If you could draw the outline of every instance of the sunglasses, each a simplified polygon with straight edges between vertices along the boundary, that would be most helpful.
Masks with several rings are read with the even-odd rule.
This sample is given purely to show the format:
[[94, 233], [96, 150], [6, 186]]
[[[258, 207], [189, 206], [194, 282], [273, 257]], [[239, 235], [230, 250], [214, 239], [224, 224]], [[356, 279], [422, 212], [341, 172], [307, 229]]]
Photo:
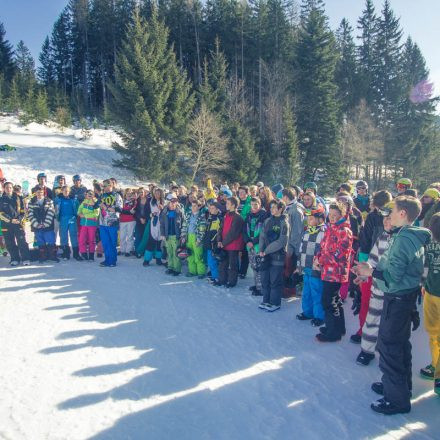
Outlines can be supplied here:
[[357, 187], [358, 190], [365, 190], [368, 188], [364, 187]]

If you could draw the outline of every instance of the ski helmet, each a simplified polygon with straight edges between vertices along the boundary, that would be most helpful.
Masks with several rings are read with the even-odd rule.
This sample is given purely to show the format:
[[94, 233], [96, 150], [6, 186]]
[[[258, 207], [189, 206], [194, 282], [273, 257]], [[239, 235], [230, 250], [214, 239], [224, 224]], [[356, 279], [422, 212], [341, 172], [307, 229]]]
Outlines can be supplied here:
[[356, 188], [360, 188], [365, 187], [368, 191], [368, 185], [366, 181], [361, 180], [356, 183]]
[[318, 188], [316, 183], [314, 182], [307, 182], [304, 186], [304, 191], [305, 191], [309, 189], [315, 190], [314, 191], [316, 195]]
[[397, 183], [397, 185], [405, 186], [409, 188], [413, 187], [412, 186], [412, 181], [408, 178], [400, 178]]
[[82, 180], [80, 175], [74, 175], [72, 179], [75, 183], [75, 181], [80, 181]]
[[42, 172], [37, 175], [37, 180], [39, 180], [41, 178], [46, 178], [47, 180], [47, 176], [46, 173]]

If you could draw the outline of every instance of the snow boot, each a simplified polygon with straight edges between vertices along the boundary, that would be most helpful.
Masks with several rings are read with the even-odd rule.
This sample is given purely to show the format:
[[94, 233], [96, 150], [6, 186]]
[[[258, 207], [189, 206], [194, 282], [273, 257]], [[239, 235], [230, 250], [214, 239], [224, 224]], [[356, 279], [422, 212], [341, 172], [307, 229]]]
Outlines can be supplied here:
[[259, 304], [258, 308], [264, 310], [266, 310], [267, 307], [271, 305], [268, 303], [263, 302]]
[[89, 258], [88, 253], [85, 252], [80, 254], [83, 260], [87, 261]]
[[371, 361], [375, 358], [375, 355], [370, 353], [367, 353], [363, 351], [361, 351], [356, 360], [357, 365], [368, 366]]
[[254, 296], [263, 296], [263, 292], [262, 294], [261, 290], [255, 289], [256, 290], [252, 291], [251, 295]]
[[440, 396], [440, 379], [435, 379], [434, 388], [434, 392], [438, 395]]
[[372, 391], [379, 395], [384, 395], [384, 390], [383, 383], [381, 382], [374, 382], [371, 386]]
[[130, 257], [131, 255], [131, 254], [127, 252], [123, 255], [126, 257]]
[[62, 247], [63, 251], [61, 257], [64, 261], [66, 261], [70, 259], [70, 247], [67, 245]]
[[94, 253], [89, 252], [88, 255], [88, 261], [94, 261]]
[[[156, 265], [160, 265], [158, 266], [164, 265], [164, 264], [161, 259], [162, 258], [156, 258]], [[167, 268], [167, 265], [166, 266]]]
[[302, 312], [302, 313], [296, 315], [296, 319], [302, 321], [308, 320], [312, 320], [312, 318], [307, 316]]
[[251, 286], [250, 288], [249, 286], [249, 291], [253, 292], [257, 290], [257, 287], [255, 286]]
[[356, 333], [357, 334], [353, 334], [350, 338], [350, 342], [354, 343], [355, 344], [360, 344], [361, 342], [361, 335], [360, 335]]
[[48, 248], [48, 260], [59, 263], [58, 262], [60, 261], [57, 256], [57, 247], [54, 245], [49, 245]]
[[411, 407], [410, 405], [406, 407], [400, 408], [388, 401], [384, 398], [383, 398], [371, 404], [371, 409], [376, 412], [386, 415], [390, 415], [401, 414], [409, 413], [411, 411]]
[[14, 260], [10, 262], [10, 266], [14, 267], [19, 265], [19, 262], [15, 260]]
[[103, 256], [103, 254], [101, 253], [97, 253], [97, 258], [102, 258]]
[[280, 309], [280, 306], [278, 305], [274, 305], [270, 304], [266, 306], [266, 311], [271, 312], [272, 312], [276, 311]]
[[430, 364], [424, 368], [420, 369], [420, 373], [421, 377], [425, 379], [432, 380], [434, 379], [435, 368]]
[[44, 245], [43, 245], [39, 247], [38, 252], [39, 250], [39, 255], [38, 259], [39, 263], [44, 263], [47, 259], [47, 247]]
[[337, 337], [330, 337], [326, 334], [328, 333], [320, 333], [316, 335], [316, 339], [320, 342], [336, 342], [341, 340], [341, 336]]
[[311, 320], [311, 325], [314, 327], [319, 327], [323, 325], [325, 321], [315, 318]]
[[73, 252], [73, 258], [78, 261], [83, 261], [83, 259], [79, 254], [79, 249], [78, 247], [74, 247], [72, 248]]
[[145, 267], [149, 266], [149, 261], [144, 261], [143, 263], [143, 267]]

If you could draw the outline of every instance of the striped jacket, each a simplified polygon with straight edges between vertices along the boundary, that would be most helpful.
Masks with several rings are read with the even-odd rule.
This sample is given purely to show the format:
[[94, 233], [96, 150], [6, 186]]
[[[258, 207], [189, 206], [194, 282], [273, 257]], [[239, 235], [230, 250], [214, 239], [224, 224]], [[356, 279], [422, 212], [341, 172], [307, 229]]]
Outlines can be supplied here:
[[[36, 197], [31, 199], [28, 208], [28, 218], [31, 225], [32, 231], [41, 231], [45, 232], [54, 230], [55, 209], [52, 200], [45, 196], [43, 203], [40, 205], [38, 202]], [[45, 228], [39, 228], [37, 227], [42, 224]]]
[[[304, 233], [301, 244], [300, 249], [300, 256], [299, 265], [301, 269], [308, 268], [312, 269], [314, 257], [319, 253], [320, 249], [321, 242], [324, 236], [326, 228], [324, 224], [315, 228], [308, 228]], [[320, 273], [317, 271], [313, 271], [312, 274], [313, 276], [320, 277]]]
[[[379, 236], [376, 241], [370, 253], [368, 258], [368, 262], [374, 270], [377, 266], [379, 261], [382, 256], [388, 248], [391, 235], [389, 232], [383, 231]], [[377, 288], [375, 278], [373, 278], [373, 282], [375, 287]]]

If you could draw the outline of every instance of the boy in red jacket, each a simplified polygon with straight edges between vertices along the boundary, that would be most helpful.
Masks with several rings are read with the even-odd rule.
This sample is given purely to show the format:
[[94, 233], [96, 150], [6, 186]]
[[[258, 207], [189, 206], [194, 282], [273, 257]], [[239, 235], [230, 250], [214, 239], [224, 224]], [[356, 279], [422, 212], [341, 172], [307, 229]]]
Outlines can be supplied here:
[[220, 286], [224, 285], [228, 288], [233, 287], [237, 284], [239, 263], [239, 252], [243, 250], [244, 246], [243, 232], [244, 226], [244, 221], [240, 214], [238, 214], [237, 210], [239, 202], [236, 197], [230, 197], [226, 203], [227, 212], [223, 220], [218, 236], [218, 247], [226, 250], [227, 256], [219, 265], [219, 282], [213, 284]]
[[322, 303], [325, 314], [325, 326], [320, 328], [320, 333], [315, 336], [321, 342], [332, 342], [340, 340], [345, 333], [345, 324], [344, 313], [339, 292], [341, 284], [348, 281], [350, 266], [350, 259], [352, 251], [353, 236], [346, 215], [346, 206], [340, 202], [335, 202], [329, 206], [329, 219], [330, 225], [326, 230], [321, 245], [320, 253], [315, 257], [314, 268], [321, 271], [321, 278], [323, 282], [323, 288]]

